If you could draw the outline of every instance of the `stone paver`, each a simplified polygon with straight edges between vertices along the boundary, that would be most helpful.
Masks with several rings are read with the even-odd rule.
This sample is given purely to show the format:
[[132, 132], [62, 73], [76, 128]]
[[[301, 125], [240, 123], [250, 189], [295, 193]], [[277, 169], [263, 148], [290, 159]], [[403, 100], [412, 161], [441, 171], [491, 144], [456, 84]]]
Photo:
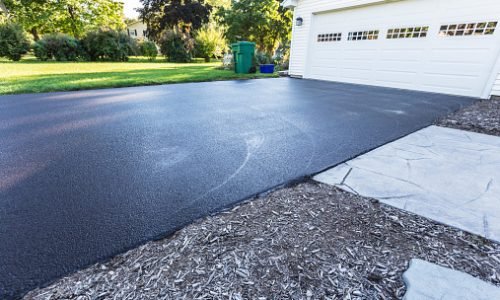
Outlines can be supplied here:
[[500, 138], [498, 137], [441, 127], [431, 126], [388, 144], [316, 176], [315, 180], [332, 185], [363, 196], [375, 198], [385, 203], [500, 242]]
[[403, 300], [483, 300], [500, 299], [500, 288], [483, 281], [465, 273], [446, 268], [418, 259], [413, 259], [410, 264], [410, 268], [404, 273], [403, 278], [407, 287], [407, 291]]

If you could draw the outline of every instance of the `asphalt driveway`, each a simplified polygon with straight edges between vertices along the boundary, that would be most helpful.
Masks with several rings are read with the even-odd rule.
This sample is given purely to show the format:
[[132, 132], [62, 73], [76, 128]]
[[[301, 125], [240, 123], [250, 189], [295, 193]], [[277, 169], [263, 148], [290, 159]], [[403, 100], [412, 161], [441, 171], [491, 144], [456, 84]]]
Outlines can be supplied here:
[[474, 99], [401, 90], [293, 79], [258, 80], [186, 84], [0, 97], [0, 298], [12, 298], [75, 270], [129, 249], [146, 241], [163, 237], [194, 220], [269, 189], [321, 171], [430, 124], [438, 117], [471, 103]]

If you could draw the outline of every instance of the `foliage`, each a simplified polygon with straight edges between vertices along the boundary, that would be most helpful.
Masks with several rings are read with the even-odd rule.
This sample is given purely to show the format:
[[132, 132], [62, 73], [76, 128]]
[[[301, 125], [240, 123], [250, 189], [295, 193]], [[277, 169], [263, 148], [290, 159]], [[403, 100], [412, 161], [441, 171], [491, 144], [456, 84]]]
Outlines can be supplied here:
[[4, 3], [3, 4], [3, 0], [0, 0], [0, 23], [5, 22], [7, 21], [8, 17], [8, 11]]
[[262, 52], [257, 52], [255, 56], [256, 62], [256, 63], [260, 65], [265, 64], [272, 64], [274, 63], [273, 58], [269, 54]]
[[211, 57], [214, 57], [218, 59], [222, 57], [224, 53], [227, 49], [227, 45], [226, 41], [224, 37], [224, 32], [213, 24], [209, 24], [211, 25], [206, 25], [197, 31], [195, 37], [197, 54], [204, 58], [206, 62], [209, 62]]
[[197, 30], [204, 24], [208, 22], [212, 6], [208, 4], [206, 4], [204, 0], [141, 0], [143, 8], [139, 10], [140, 18], [145, 21], [148, 26], [148, 36], [155, 40], [159, 40], [164, 32], [168, 30], [174, 29], [182, 32], [188, 34], [193, 30]]
[[278, 48], [275, 53], [274, 60], [278, 70], [288, 70], [289, 66], [290, 52], [290, 45], [289, 43], [287, 44], [281, 44]]
[[290, 39], [290, 31], [292, 24], [292, 14], [286, 9], [280, 6], [280, 0], [240, 0], [238, 1], [233, 1], [231, 8], [227, 9], [223, 8], [219, 11], [222, 21], [228, 27], [227, 36], [230, 41], [245, 40], [256, 42], [258, 50], [272, 54], [276, 49], [280, 43], [287, 43]]
[[160, 40], [160, 50], [162, 54], [166, 56], [168, 62], [190, 62], [192, 58], [192, 52], [194, 48], [195, 43], [188, 33], [180, 32], [176, 30], [167, 30], [162, 36]]
[[79, 51], [80, 49], [78, 40], [74, 38], [64, 34], [50, 34], [48, 35], [44, 35], [42, 39], [34, 43], [33, 48], [35, 56], [42, 61], [46, 61], [53, 58], [59, 61], [76, 61], [79, 56]]
[[144, 56], [149, 57], [147, 58], [151, 61], [155, 60], [158, 54], [158, 50], [156, 45], [154, 42], [150, 41], [143, 41], [140, 45], [141, 54]]
[[205, 2], [211, 6], [212, 6], [212, 10], [209, 23], [216, 23], [219, 28], [223, 27], [221, 23], [221, 20], [219, 11], [222, 9], [229, 9], [231, 6], [231, 0], [205, 0]]
[[0, 25], [0, 57], [6, 57], [11, 60], [16, 61], [20, 60], [23, 54], [25, 54], [29, 51], [30, 47], [30, 43], [24, 31], [20, 25], [8, 22]]
[[134, 18], [127, 18], [127, 16], [124, 20], [125, 25], [127, 25], [127, 26], [135, 23], [139, 21], [138, 19]]
[[231, 6], [231, 0], [205, 0], [206, 3], [214, 8], [222, 8], [222, 7], [227, 9], [228, 8]]
[[4, 0], [5, 4], [14, 20], [19, 23], [30, 32], [35, 40], [39, 39], [41, 34], [61, 32], [79, 38], [88, 30], [93, 30], [102, 26], [117, 30], [124, 29], [123, 3], [112, 0]]
[[129, 55], [134, 54], [134, 49], [136, 48], [135, 41], [132, 39], [125, 33], [109, 29], [99, 29], [97, 30], [88, 32], [86, 36], [81, 41], [82, 47], [86, 55], [86, 58], [91, 61], [101, 60], [120, 61], [127, 61]]

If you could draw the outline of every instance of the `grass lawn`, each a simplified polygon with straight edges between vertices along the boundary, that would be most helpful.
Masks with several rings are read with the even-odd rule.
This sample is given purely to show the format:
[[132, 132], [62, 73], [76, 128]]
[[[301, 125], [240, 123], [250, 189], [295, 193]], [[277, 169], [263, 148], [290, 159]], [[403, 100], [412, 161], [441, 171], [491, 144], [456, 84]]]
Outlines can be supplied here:
[[277, 76], [273, 74], [236, 74], [231, 71], [217, 69], [221, 66], [220, 62], [179, 64], [175, 63], [167, 63], [161, 58], [154, 62], [150, 62], [144, 58], [131, 58], [129, 62], [40, 62], [33, 58], [26, 58], [18, 62], [12, 62], [5, 60], [0, 60], [0, 94], [32, 93], [118, 87], [188, 82], [259, 78]]

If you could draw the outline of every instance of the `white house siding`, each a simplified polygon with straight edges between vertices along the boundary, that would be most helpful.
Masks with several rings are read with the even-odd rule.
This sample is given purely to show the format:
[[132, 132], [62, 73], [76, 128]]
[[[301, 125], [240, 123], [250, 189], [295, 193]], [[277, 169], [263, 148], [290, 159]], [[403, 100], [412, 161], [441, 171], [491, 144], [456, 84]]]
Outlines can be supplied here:
[[307, 52], [313, 13], [335, 10], [356, 6], [360, 6], [378, 3], [391, 2], [394, 1], [380, 0], [299, 0], [298, 6], [294, 9], [294, 24], [296, 18], [301, 17], [303, 20], [303, 25], [299, 27], [294, 25], [292, 33], [292, 46], [289, 72], [291, 75], [300, 76], [304, 75]]
[[494, 84], [493, 89], [491, 94], [493, 95], [491, 96], [499, 96], [500, 98], [500, 72], [497, 76], [496, 80]]
[[147, 25], [141, 22], [136, 22], [127, 26], [127, 32], [129, 36], [135, 39], [148, 39], [145, 37], [145, 33], [147, 29]]
[[[300, 0], [294, 11], [294, 20], [299, 17], [303, 19], [303, 26], [293, 26], [290, 68], [290, 75], [308, 78], [374, 85], [485, 98], [491, 95], [500, 95], [500, 56], [500, 24], [493, 35], [475, 35], [467, 37], [453, 37], [439, 35], [440, 27], [444, 24], [491, 22], [499, 21], [500, 13], [500, 3], [495, 0], [482, 0], [472, 2], [468, 0], [341, 0], [334, 1], [317, 0]], [[393, 24], [409, 25], [427, 25], [430, 31], [425, 39], [409, 39], [389, 40], [385, 36]], [[372, 42], [357, 43], [346, 42], [348, 32], [359, 27], [369, 28], [372, 23], [380, 32], [380, 38]], [[316, 43], [322, 28], [335, 28], [343, 34], [341, 43]], [[352, 61], [360, 61], [358, 65], [353, 66]]]

